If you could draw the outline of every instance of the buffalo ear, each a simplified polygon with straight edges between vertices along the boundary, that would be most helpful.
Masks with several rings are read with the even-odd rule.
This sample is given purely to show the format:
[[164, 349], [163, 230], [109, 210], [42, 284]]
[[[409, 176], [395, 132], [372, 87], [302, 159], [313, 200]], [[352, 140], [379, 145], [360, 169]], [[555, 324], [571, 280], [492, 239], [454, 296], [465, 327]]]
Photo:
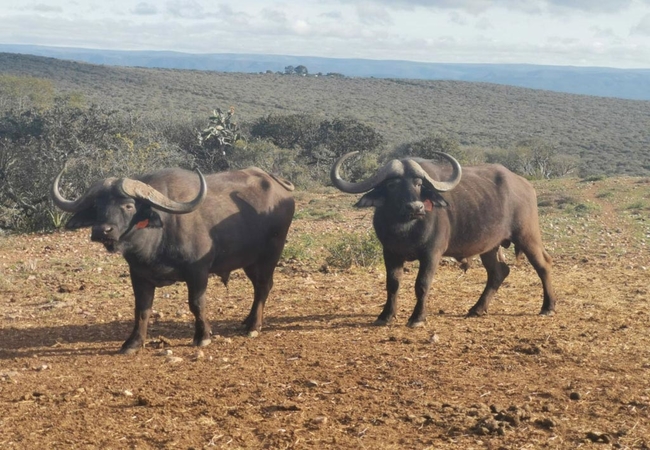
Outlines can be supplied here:
[[435, 191], [428, 191], [422, 196], [424, 200], [428, 200], [431, 202], [433, 207], [445, 207], [449, 206], [448, 202], [437, 192]]
[[91, 227], [95, 224], [96, 220], [96, 209], [93, 207], [87, 208], [76, 213], [66, 222], [65, 228], [71, 230], [83, 228]]
[[354, 206], [358, 208], [372, 207], [376, 207], [384, 205], [384, 196], [383, 192], [379, 189], [374, 189], [362, 196]]
[[162, 220], [159, 214], [150, 207], [147, 206], [141, 210], [137, 213], [134, 219], [136, 228], [162, 228], [163, 224]]

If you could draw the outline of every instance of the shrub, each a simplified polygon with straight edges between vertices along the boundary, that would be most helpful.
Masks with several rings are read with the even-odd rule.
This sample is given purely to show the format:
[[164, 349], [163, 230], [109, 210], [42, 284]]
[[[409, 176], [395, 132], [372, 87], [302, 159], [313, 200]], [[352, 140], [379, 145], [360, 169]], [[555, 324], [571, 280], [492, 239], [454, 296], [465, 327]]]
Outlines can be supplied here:
[[332, 267], [342, 269], [348, 269], [353, 266], [370, 267], [377, 265], [383, 260], [383, 251], [380, 243], [373, 232], [370, 231], [363, 234], [351, 233], [342, 235], [335, 244], [326, 246], [329, 254], [326, 259], [326, 263]]

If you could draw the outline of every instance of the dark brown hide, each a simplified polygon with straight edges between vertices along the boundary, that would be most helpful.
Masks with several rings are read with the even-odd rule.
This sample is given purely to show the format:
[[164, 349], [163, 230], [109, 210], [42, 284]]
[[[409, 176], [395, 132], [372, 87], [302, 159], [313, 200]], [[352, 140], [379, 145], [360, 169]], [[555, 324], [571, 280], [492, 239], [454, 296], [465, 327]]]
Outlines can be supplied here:
[[[414, 327], [423, 325], [426, 315], [426, 298], [439, 262], [443, 256], [450, 256], [461, 262], [479, 254], [488, 276], [486, 287], [476, 304], [469, 310], [468, 316], [486, 315], [491, 299], [509, 273], [509, 267], [499, 256], [500, 246], [508, 247], [513, 242], [516, 254], [524, 253], [537, 272], [542, 282], [544, 298], [541, 313], [548, 315], [554, 313], [556, 299], [551, 283], [551, 258], [543, 247], [539, 226], [536, 195], [533, 187], [528, 181], [499, 165], [483, 165], [463, 168], [461, 181], [454, 188], [445, 192], [439, 192], [417, 173], [389, 174], [358, 201], [357, 207], [375, 207], [373, 223], [377, 235], [383, 246], [386, 269], [387, 302], [376, 323], [385, 325], [394, 319], [397, 309], [397, 295], [405, 261], [419, 260], [420, 266], [415, 287], [417, 303], [407, 325]], [[448, 180], [452, 169], [419, 159], [412, 159], [434, 180]], [[352, 184], [338, 183], [333, 169], [332, 180], [340, 189]], [[401, 168], [412, 164], [402, 160]]]
[[[124, 184], [112, 179], [94, 184], [94, 202], [84, 202], [84, 209], [77, 211], [67, 224], [68, 228], [92, 227], [92, 239], [104, 243], [108, 250], [121, 252], [128, 263], [135, 297], [135, 323], [133, 331], [122, 347], [122, 353], [131, 353], [142, 347], [146, 338], [147, 328], [156, 287], [168, 285], [179, 281], [187, 284], [189, 306], [195, 317], [194, 345], [207, 345], [210, 341], [211, 330], [205, 312], [205, 295], [209, 274], [217, 274], [226, 282], [231, 271], [242, 268], [254, 286], [254, 299], [252, 309], [243, 323], [247, 332], [259, 331], [262, 326], [264, 304], [272, 287], [274, 270], [282, 252], [294, 212], [293, 185], [286, 180], [275, 178], [256, 168], [206, 175], [207, 192], [204, 199], [194, 211], [181, 214], [158, 208], [147, 199], [153, 195], [188, 204], [198, 196], [199, 184], [196, 174], [180, 169], [169, 169], [137, 178], [136, 189], [125, 189]], [[148, 194], [134, 199], [127, 192], [143, 191]]]

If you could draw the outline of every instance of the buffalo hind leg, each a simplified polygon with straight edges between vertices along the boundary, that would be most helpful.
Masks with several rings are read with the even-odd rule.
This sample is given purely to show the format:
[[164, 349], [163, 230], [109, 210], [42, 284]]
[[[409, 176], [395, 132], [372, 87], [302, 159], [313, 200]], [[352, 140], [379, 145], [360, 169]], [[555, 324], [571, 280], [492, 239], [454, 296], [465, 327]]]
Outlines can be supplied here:
[[148, 322], [152, 312], [152, 307], [155, 290], [155, 286], [151, 283], [131, 273], [131, 280], [135, 298], [135, 307], [134, 311], [135, 319], [134, 327], [130, 336], [123, 344], [119, 353], [126, 354], [131, 354], [140, 350], [144, 345], [147, 334], [147, 330]]
[[490, 301], [505, 279], [509, 274], [510, 270], [507, 264], [500, 260], [504, 258], [500, 254], [500, 248], [496, 247], [480, 256], [487, 273], [487, 282], [484, 290], [476, 304], [467, 312], [467, 317], [476, 317], [487, 314]]
[[205, 295], [207, 289], [208, 279], [208, 274], [201, 271], [198, 271], [189, 273], [186, 279], [188, 291], [188, 301], [189, 307], [195, 318], [195, 332], [193, 342], [193, 346], [208, 346], [211, 342], [211, 327], [206, 318]]
[[242, 322], [246, 333], [251, 336], [256, 332], [261, 331], [263, 323], [263, 316], [265, 304], [269, 294], [274, 284], [273, 277], [276, 263], [274, 261], [271, 265], [268, 261], [264, 263], [258, 263], [244, 268], [245, 273], [252, 283], [254, 290], [254, 298], [250, 313]]
[[403, 267], [404, 263], [403, 259], [384, 251], [384, 257], [386, 272], [386, 284], [387, 300], [382, 311], [374, 323], [374, 325], [383, 326], [390, 324], [396, 316], [397, 302], [397, 297], [401, 280], [403, 273]]
[[521, 246], [521, 250], [522, 250], [540, 278], [543, 288], [543, 303], [540, 314], [545, 315], [553, 315], [555, 311], [556, 297], [552, 286], [550, 273], [551, 271], [552, 259], [540, 243], [540, 244], [532, 248]]

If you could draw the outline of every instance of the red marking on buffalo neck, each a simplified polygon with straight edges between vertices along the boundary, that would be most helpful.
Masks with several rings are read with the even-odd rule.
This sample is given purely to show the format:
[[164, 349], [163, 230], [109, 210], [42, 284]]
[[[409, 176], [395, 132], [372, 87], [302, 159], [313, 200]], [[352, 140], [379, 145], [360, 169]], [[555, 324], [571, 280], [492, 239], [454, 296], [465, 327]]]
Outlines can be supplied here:
[[146, 219], [139, 222], [135, 225], [136, 229], [142, 229], [147, 227], [149, 223], [149, 221], [150, 220]]

